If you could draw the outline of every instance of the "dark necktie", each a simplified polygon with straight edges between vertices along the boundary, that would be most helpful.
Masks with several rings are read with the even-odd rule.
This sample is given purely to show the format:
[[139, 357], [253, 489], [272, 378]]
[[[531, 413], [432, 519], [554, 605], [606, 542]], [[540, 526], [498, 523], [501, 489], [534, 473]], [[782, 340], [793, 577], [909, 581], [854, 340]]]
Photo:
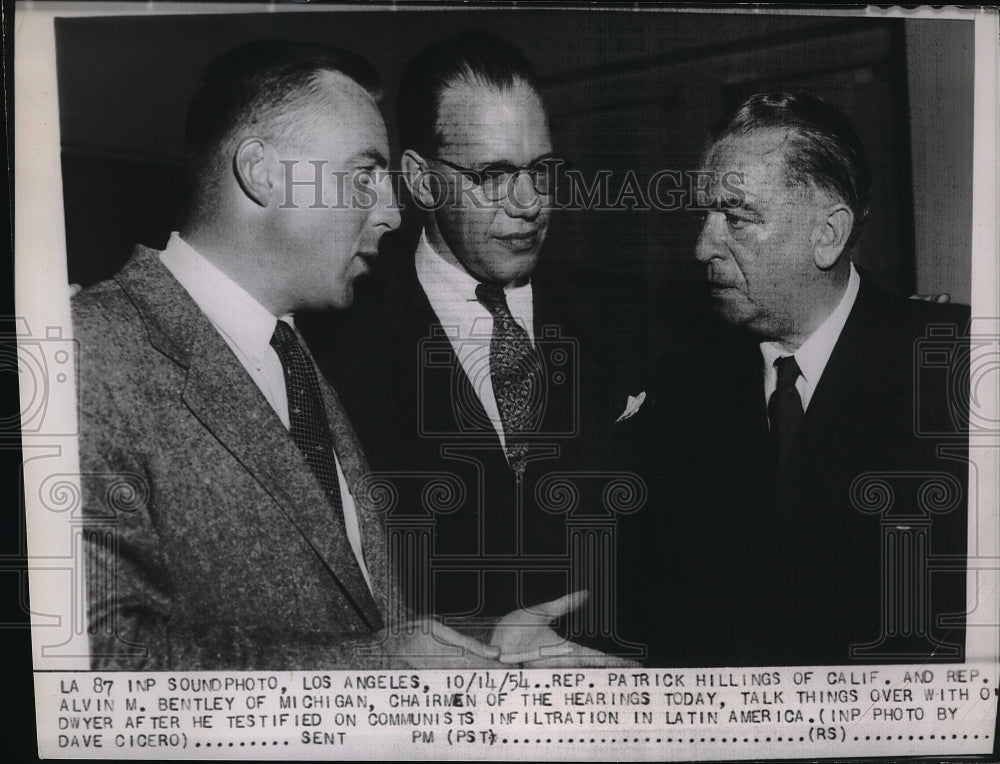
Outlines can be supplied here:
[[505, 438], [505, 449], [509, 465], [519, 478], [523, 474], [528, 448], [523, 435], [538, 430], [544, 405], [544, 377], [540, 359], [535, 351], [525, 330], [516, 323], [509, 309], [503, 289], [497, 285], [479, 284], [476, 288], [477, 299], [493, 315], [493, 327], [490, 346], [490, 373]]
[[342, 504], [332, 437], [322, 400], [316, 371], [303, 349], [293, 329], [286, 323], [279, 320], [270, 342], [280, 358], [284, 372], [286, 386], [291, 435], [323, 489], [334, 511], [335, 519], [341, 528], [345, 528]]
[[777, 371], [777, 385], [768, 402], [768, 411], [770, 423], [770, 443], [772, 456], [778, 472], [782, 471], [788, 460], [797, 431], [803, 417], [803, 408], [801, 399], [795, 384], [801, 372], [794, 356], [784, 356], [776, 359], [774, 365]]

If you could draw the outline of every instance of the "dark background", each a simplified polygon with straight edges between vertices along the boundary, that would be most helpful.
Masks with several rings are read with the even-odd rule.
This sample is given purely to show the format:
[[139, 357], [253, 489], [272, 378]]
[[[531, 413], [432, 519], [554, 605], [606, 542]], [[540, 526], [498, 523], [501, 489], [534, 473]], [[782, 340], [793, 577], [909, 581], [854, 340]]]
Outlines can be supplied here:
[[[686, 14], [663, 12], [510, 10], [400, 11], [68, 19], [57, 21], [59, 96], [69, 279], [85, 285], [109, 276], [123, 264], [136, 241], [160, 248], [177, 225], [184, 202], [181, 166], [184, 112], [202, 67], [216, 54], [251, 38], [266, 36], [329, 42], [365, 55], [377, 65], [385, 86], [384, 109], [391, 137], [396, 129], [392, 109], [401, 68], [427, 43], [473, 26], [493, 31], [516, 44], [537, 67], [551, 120], [555, 149], [588, 177], [601, 168], [614, 172], [613, 191], [629, 169], [642, 180], [661, 169], [696, 169], [706, 134], [723, 110], [753, 92], [768, 88], [807, 88], [835, 102], [852, 118], [869, 151], [874, 169], [875, 203], [871, 220], [854, 256], [886, 288], [900, 293], [949, 291], [957, 301], [969, 301], [971, 214], [973, 32], [971, 22], [776, 15]], [[574, 264], [598, 279], [609, 273], [641, 277], [651, 290], [654, 335], [664, 305], [697, 305], [699, 271], [692, 258], [696, 229], [689, 214], [636, 210], [578, 212], [566, 210], [554, 216], [543, 257]], [[407, 227], [384, 240], [384, 248], [406, 248]]]

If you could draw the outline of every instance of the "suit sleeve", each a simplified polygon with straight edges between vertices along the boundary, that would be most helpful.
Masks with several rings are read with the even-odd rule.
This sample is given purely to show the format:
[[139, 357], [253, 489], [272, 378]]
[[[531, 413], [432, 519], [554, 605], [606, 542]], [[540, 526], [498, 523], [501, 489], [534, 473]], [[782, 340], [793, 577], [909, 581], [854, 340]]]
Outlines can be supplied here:
[[[376, 632], [349, 632], [303, 631], [285, 622], [252, 628], [220, 623], [194, 623], [177, 618], [168, 565], [157, 527], [157, 490], [140, 448], [133, 448], [137, 437], [128, 418], [117, 413], [113, 395], [103, 382], [88, 378], [84, 387], [80, 418], [83, 513], [82, 543], [85, 562], [91, 666], [93, 670], [180, 670], [276, 668], [381, 669], [401, 664], [393, 658], [394, 641], [387, 629]], [[394, 622], [407, 619], [404, 611]]]

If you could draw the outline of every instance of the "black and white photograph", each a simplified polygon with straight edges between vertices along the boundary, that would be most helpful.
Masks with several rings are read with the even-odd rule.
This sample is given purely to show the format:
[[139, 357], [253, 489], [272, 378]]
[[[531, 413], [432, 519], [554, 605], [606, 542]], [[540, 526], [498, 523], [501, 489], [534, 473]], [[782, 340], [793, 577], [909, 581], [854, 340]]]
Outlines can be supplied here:
[[16, 11], [15, 326], [38, 751], [43, 758], [486, 758], [678, 760], [987, 756], [997, 750], [1000, 395], [996, 9], [853, 10], [407, 4], [358, 5], [19, 4]]

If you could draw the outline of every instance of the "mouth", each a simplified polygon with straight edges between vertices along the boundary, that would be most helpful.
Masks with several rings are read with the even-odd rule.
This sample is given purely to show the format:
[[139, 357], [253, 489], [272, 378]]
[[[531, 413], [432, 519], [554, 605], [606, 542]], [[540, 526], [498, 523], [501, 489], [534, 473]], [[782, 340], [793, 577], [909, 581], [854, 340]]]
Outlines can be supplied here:
[[716, 295], [724, 293], [737, 288], [737, 283], [735, 283], [723, 269], [719, 267], [713, 262], [708, 264], [706, 271], [706, 284], [707, 288], [712, 295]]
[[536, 229], [531, 231], [500, 235], [493, 237], [504, 247], [513, 252], [524, 252], [529, 251], [535, 248], [539, 241], [539, 231]]
[[737, 287], [733, 285], [716, 282], [708, 282], [707, 286], [708, 290], [709, 296], [715, 298], [725, 298], [737, 290]]
[[363, 274], [370, 273], [372, 268], [371, 261], [379, 257], [377, 252], [366, 252], [358, 252], [355, 257], [361, 266]]

